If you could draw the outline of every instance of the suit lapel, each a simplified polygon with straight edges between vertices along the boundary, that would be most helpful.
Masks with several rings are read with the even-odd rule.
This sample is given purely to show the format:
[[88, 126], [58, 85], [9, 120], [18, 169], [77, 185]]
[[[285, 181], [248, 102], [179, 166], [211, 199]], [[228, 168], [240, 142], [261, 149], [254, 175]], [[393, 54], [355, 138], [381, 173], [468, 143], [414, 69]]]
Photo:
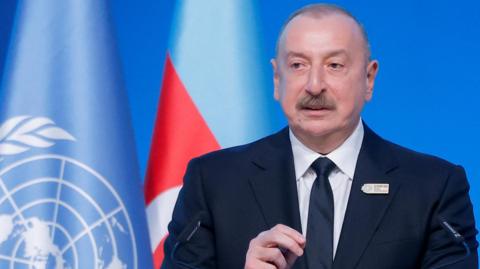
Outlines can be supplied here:
[[[391, 154], [384, 141], [375, 134], [364, 124], [365, 128], [365, 133], [358, 159], [345, 217], [339, 242], [334, 262], [334, 268], [355, 268], [355, 267], [374, 234], [374, 233], [399, 187], [399, 182], [389, 178], [388, 173], [396, 168], [396, 163]], [[367, 183], [385, 183], [389, 184], [389, 193], [385, 195], [383, 194], [366, 194], [361, 190], [362, 186]]]
[[[354, 268], [365, 250], [400, 185], [398, 181], [389, 178], [389, 172], [394, 170], [397, 165], [384, 141], [365, 125], [365, 133], [357, 164], [341, 235], [337, 249], [333, 268]], [[286, 128], [265, 141], [264, 147], [261, 149], [261, 153], [255, 156], [252, 161], [256, 171], [250, 179], [250, 184], [256, 199], [265, 219], [268, 229], [280, 223], [293, 228], [301, 232], [301, 224], [299, 211], [298, 198], [294, 167], [288, 128]], [[389, 183], [389, 195], [375, 195], [362, 193], [361, 187], [367, 183]], [[294, 269], [307, 268], [304, 257], [300, 257], [295, 264]]]
[[[288, 127], [284, 129], [267, 140], [260, 154], [254, 157], [253, 164], [256, 168], [256, 172], [250, 179], [250, 183], [257, 200], [269, 229], [278, 224], [283, 224], [293, 228], [301, 232], [301, 224], [299, 210], [297, 189], [295, 177], [293, 158], [289, 136]], [[296, 261], [294, 268], [306, 268], [303, 257]]]

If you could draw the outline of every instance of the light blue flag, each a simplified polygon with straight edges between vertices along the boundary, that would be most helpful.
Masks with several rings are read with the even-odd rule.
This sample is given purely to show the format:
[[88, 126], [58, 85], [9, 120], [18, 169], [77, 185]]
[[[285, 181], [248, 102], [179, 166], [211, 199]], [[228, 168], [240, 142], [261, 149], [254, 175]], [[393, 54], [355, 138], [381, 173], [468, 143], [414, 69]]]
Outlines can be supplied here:
[[0, 86], [0, 268], [67, 268], [71, 269], [88, 268], [152, 268], [152, 260], [146, 225], [144, 201], [126, 99], [114, 43], [109, 25], [109, 13], [106, 1], [96, 0], [31, 0], [19, 1], [6, 62]]

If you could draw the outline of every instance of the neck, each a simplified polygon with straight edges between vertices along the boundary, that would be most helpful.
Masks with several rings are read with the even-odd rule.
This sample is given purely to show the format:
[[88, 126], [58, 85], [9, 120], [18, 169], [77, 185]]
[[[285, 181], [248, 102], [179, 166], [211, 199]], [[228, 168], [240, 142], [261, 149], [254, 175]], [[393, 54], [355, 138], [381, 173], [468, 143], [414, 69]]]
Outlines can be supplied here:
[[356, 128], [358, 123], [348, 128], [338, 132], [334, 132], [322, 135], [314, 135], [310, 134], [291, 128], [293, 133], [297, 139], [307, 147], [314, 151], [323, 155], [326, 155], [333, 151], [343, 144], [348, 137], [353, 133]]

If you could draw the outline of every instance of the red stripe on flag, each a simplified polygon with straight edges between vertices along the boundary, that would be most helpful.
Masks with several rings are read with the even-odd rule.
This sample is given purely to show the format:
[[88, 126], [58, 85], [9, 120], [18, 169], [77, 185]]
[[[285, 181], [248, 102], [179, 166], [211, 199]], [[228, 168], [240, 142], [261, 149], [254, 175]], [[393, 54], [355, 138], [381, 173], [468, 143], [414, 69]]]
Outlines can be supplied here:
[[221, 148], [196, 107], [176, 72], [169, 55], [167, 54], [162, 88], [156, 123], [154, 131], [146, 177], [145, 192], [147, 205], [160, 193], [169, 188], [181, 185], [183, 181], [183, 177], [188, 161], [193, 158], [203, 154]]
[[165, 241], [166, 237], [164, 237], [161, 241], [157, 248], [155, 250], [153, 254], [154, 269], [155, 268], [160, 268], [162, 262], [164, 257], [164, 253], [163, 248]]
[[[183, 175], [189, 160], [202, 154], [221, 148], [188, 93], [176, 71], [169, 55], [167, 54], [163, 81], [160, 99], [153, 136], [146, 176], [145, 189], [145, 195], [147, 206], [163, 192], [177, 186], [181, 185], [183, 181]], [[165, 238], [154, 248], [154, 260], [155, 268], [159, 268], [163, 258], [163, 246]], [[168, 219], [172, 216], [160, 216]], [[156, 223], [149, 223], [150, 227]], [[166, 205], [156, 205], [162, 207]]]
[[148, 204], [159, 194], [165, 190], [182, 184], [182, 180], [188, 161], [193, 158], [203, 154], [220, 148], [218, 143], [188, 93], [180, 79], [168, 54], [167, 54], [165, 66], [164, 77], [157, 117], [152, 142], [146, 177], [145, 189], [146, 203]]

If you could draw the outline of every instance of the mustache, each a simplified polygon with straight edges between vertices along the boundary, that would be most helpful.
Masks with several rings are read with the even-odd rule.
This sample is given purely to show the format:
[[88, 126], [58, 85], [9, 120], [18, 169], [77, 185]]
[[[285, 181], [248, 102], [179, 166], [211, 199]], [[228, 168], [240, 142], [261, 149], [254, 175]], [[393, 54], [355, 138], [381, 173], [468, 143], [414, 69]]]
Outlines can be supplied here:
[[329, 97], [324, 93], [319, 93], [321, 94], [315, 95], [308, 94], [304, 96], [298, 101], [296, 105], [298, 109], [325, 109], [332, 110], [336, 108], [336, 103]]

